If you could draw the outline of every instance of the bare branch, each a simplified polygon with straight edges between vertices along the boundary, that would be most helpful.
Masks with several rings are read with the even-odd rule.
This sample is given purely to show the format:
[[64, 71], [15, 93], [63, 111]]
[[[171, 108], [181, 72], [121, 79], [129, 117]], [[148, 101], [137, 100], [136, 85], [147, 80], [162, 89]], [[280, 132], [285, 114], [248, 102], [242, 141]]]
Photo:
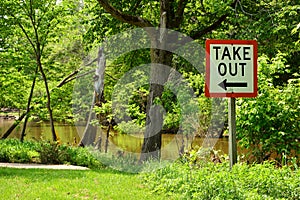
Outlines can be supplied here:
[[72, 78], [70, 81], [75, 80], [73, 79], [78, 78], [83, 77], [87, 75], [95, 72], [95, 69], [93, 69], [89, 71], [81, 74], [77, 76]]
[[[95, 69], [93, 69], [91, 70], [81, 74], [77, 75], [78, 72], [76, 73], [77, 70], [76, 70], [69, 75], [60, 82], [56, 87], [59, 88], [72, 81], [78, 78], [80, 78], [93, 73], [95, 72]], [[118, 80], [117, 79], [106, 73], [104, 74], [114, 80]], [[76, 75], [78, 76], [75, 76]]]
[[139, 16], [135, 16], [124, 13], [121, 11], [112, 6], [108, 1], [109, 0], [98, 0], [99, 4], [109, 13], [115, 18], [121, 21], [135, 26], [142, 27], [153, 27], [153, 25], [147, 20]]
[[71, 81], [72, 80], [74, 80], [72, 78], [76, 75], [77, 75], [81, 68], [78, 69], [74, 71], [62, 80], [57, 86], [58, 88], [63, 86], [65, 84]]

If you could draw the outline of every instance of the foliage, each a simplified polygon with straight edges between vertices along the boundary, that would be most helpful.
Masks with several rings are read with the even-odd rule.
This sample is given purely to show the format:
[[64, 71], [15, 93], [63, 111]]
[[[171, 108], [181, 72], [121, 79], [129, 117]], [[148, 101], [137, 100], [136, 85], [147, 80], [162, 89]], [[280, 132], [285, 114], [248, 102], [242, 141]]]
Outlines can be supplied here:
[[294, 172], [291, 168], [287, 167], [277, 169], [270, 163], [252, 165], [242, 164], [236, 164], [230, 171], [228, 164], [224, 163], [220, 164], [207, 163], [195, 168], [185, 162], [182, 163], [178, 162], [156, 171], [143, 175], [146, 184], [155, 192], [161, 194], [167, 194], [171, 197], [175, 197], [179, 199], [263, 199], [299, 199], [300, 187], [298, 181], [300, 177], [300, 172], [298, 168]]
[[[51, 104], [53, 111], [55, 120], [60, 121], [69, 121], [71, 114], [71, 99], [72, 85], [58, 89], [55, 88], [62, 78], [74, 70], [78, 68], [83, 58], [83, 49], [81, 46], [81, 31], [79, 28], [80, 19], [85, 19], [78, 10], [79, 6], [78, 2], [71, 0], [59, 2], [52, 0], [44, 0], [42, 1], [15, 2], [7, 1], [1, 1], [0, 5], [1, 9], [0, 17], [1, 29], [1, 39], [0, 54], [1, 58], [0, 65], [1, 80], [0, 89], [0, 94], [4, 97], [0, 104], [1, 107], [8, 107], [25, 109], [32, 81], [37, 76], [37, 80], [33, 95], [31, 106], [34, 117], [42, 120], [49, 120], [48, 112], [46, 108], [47, 100], [41, 74], [35, 74], [37, 59], [40, 59], [44, 71], [46, 75], [51, 94], [53, 100]], [[78, 14], [73, 16], [74, 12]]]
[[[182, 77], [182, 81], [179, 88], [177, 84], [176, 86], [178, 80], [170, 81], [166, 84], [161, 101], [157, 101], [156, 104], [160, 104], [164, 108], [165, 112], [164, 125], [163, 129], [169, 131], [175, 131], [181, 128], [186, 133], [196, 132], [207, 134], [210, 123], [213, 120], [212, 113], [221, 111], [221, 113], [215, 114], [220, 119], [225, 120], [224, 115], [222, 118], [221, 114], [224, 114], [223, 104], [220, 99], [216, 100], [208, 99], [204, 96], [204, 76], [201, 74], [196, 74], [192, 72], [187, 73], [183, 71]], [[102, 114], [106, 113], [110, 117], [112, 107], [114, 112], [113, 114], [118, 123], [115, 129], [123, 133], [141, 132], [143, 127], [145, 126], [146, 114], [146, 107], [148, 92], [148, 85], [146, 85], [149, 73], [146, 69], [133, 69], [130, 73], [123, 76], [115, 86], [112, 96], [114, 105], [111, 105], [111, 100], [106, 103], [102, 104], [100, 108], [94, 108], [98, 114]], [[200, 115], [196, 117], [197, 109], [200, 111]], [[202, 126], [196, 126], [200, 122]]]
[[299, 79], [291, 79], [286, 86], [274, 86], [275, 73], [280, 73], [288, 69], [285, 65], [284, 60], [280, 59], [280, 55], [268, 62], [265, 57], [260, 58], [259, 71], [259, 93], [257, 98], [249, 99], [239, 99], [237, 103], [238, 107], [237, 114], [237, 135], [244, 147], [251, 149], [251, 154], [255, 156], [256, 161], [260, 162], [271, 157], [276, 158], [280, 165], [283, 158], [290, 158], [299, 155], [300, 151], [299, 133], [300, 127], [300, 101], [299, 97], [300, 89], [300, 83]]
[[[259, 78], [259, 97], [255, 99], [242, 99], [238, 101], [238, 114], [237, 121], [238, 136], [244, 146], [250, 148], [259, 162], [274, 152], [280, 164], [285, 159], [297, 154], [299, 147], [299, 82], [291, 79], [299, 79], [299, 35], [299, 4], [292, 0], [266, 0], [255, 2], [249, 0], [241, 1], [220, 1], [216, 0], [208, 1], [188, 0], [190, 1], [175, 1], [170, 5], [172, 12], [179, 8], [179, 2], [185, 2], [184, 16], [176, 30], [193, 37], [199, 43], [203, 44], [205, 38], [224, 39], [256, 39], [259, 44], [260, 65]], [[59, 88], [56, 87], [65, 76], [80, 68], [83, 74], [92, 68], [82, 67], [82, 60], [91, 60], [85, 53], [97, 46], [107, 38], [134, 26], [117, 21], [109, 14], [95, 1], [88, 0], [84, 1], [69, 0], [15, 1], [2, 0], [0, 4], [0, 94], [1, 98], [0, 107], [5, 107], [25, 109], [32, 80], [37, 76], [37, 81], [32, 100], [32, 119], [39, 120], [47, 120], [49, 116], [45, 106], [47, 102], [46, 95], [40, 74], [35, 74], [36, 65], [34, 49], [30, 48], [30, 43], [20, 28], [22, 24], [30, 38], [36, 37], [27, 15], [31, 14], [39, 22], [35, 27], [38, 33], [43, 48], [42, 61], [48, 80], [51, 93], [53, 114], [56, 121], [62, 121], [73, 122], [73, 117], [77, 120], [84, 120], [91, 101], [92, 85], [92, 75], [77, 79], [74, 91], [71, 83]], [[112, 56], [114, 52], [108, 46], [105, 50], [108, 59], [113, 56], [114, 60], [108, 60], [106, 71], [104, 98], [106, 102], [99, 108], [95, 108], [96, 112], [104, 115], [107, 119], [112, 120], [114, 115], [122, 119], [117, 128], [120, 132], [129, 133], [136, 132], [145, 126], [146, 112], [146, 104], [149, 86], [144, 84], [145, 80], [141, 73], [137, 71], [133, 75], [135, 82], [130, 81], [123, 85], [120, 91], [114, 89], [122, 77], [133, 68], [152, 62], [149, 55], [150, 49], [141, 49], [130, 52], [125, 55]], [[180, 72], [194, 91], [196, 101], [182, 105], [180, 99], [169, 89], [165, 89], [162, 99], [158, 103], [165, 108], [164, 129], [177, 131], [182, 124], [189, 133], [197, 130], [198, 134], [204, 136], [212, 130], [219, 132], [223, 124], [217, 124], [215, 128], [209, 126], [217, 119], [221, 122], [225, 121], [226, 116], [222, 107], [224, 103], [219, 100], [211, 100], [203, 97], [204, 83], [204, 76], [196, 72], [189, 63], [175, 54], [172, 61], [172, 66]], [[109, 0], [111, 4], [126, 14], [142, 17], [149, 20], [155, 26], [159, 26], [160, 14], [160, 1], [123, 1]], [[200, 106], [198, 121], [192, 121], [196, 117], [184, 115], [181, 107], [187, 108], [187, 113], [191, 113], [196, 104]], [[42, 148], [46, 151], [54, 150], [57, 159], [62, 156], [58, 151], [56, 144], [46, 145]], [[125, 98], [129, 102], [112, 113], [112, 102], [122, 102]], [[24, 159], [31, 162], [34, 156], [22, 154], [16, 160]], [[29, 9], [33, 13], [23, 13]], [[196, 37], [197, 33], [204, 33], [200, 36]], [[75, 116], [71, 111], [73, 105]], [[237, 2], [236, 6], [232, 6], [233, 2]], [[10, 150], [17, 154], [18, 150]], [[32, 42], [38, 42], [32, 38]], [[116, 100], [112, 101], [112, 95]]]
[[120, 150], [118, 150], [115, 154], [111, 152], [105, 153], [97, 151], [91, 149], [92, 152], [95, 157], [104, 165], [108, 168], [122, 172], [130, 173], [134, 174], [143, 173], [153, 172], [154, 170], [162, 168], [170, 164], [170, 161], [158, 161], [153, 159], [148, 161], [142, 162], [139, 159], [139, 154], [125, 152]]
[[58, 164], [69, 164], [74, 165], [85, 166], [91, 168], [102, 168], [103, 166], [90, 152], [88, 149], [69, 146], [65, 145], [60, 145], [56, 142], [48, 142], [44, 141], [42, 142], [24, 141], [23, 143], [18, 140], [14, 139], [7, 139], [5, 140], [0, 140], [0, 162], [7, 162], [30, 163]]
[[289, 71], [281, 72], [275, 81], [275, 85], [281, 85], [287, 82], [288, 79], [295, 78], [294, 73], [299, 73], [299, 60], [300, 56], [299, 45], [300, 34], [299, 27], [299, 16], [300, 6], [298, 2], [293, 0], [281, 0], [277, 1], [271, 0], [264, 0], [259, 2], [247, 1], [238, 1], [237, 7], [233, 8], [227, 23], [224, 23], [222, 27], [217, 31], [212, 33], [210, 38], [218, 38], [222, 39], [226, 38], [231, 39], [254, 39], [258, 41], [259, 46], [258, 55], [266, 55], [270, 58], [275, 58], [279, 52], [283, 53], [284, 57], [287, 61], [286, 64]]
[[118, 123], [118, 125], [114, 127], [117, 132], [123, 134], [139, 134], [144, 132], [145, 128], [145, 127], [142, 126], [137, 123], [137, 120], [132, 120], [127, 122], [121, 121], [123, 122]]
[[127, 122], [132, 120], [136, 120], [137, 125], [145, 125], [146, 113], [145, 115], [146, 107], [146, 103], [148, 91], [147, 90], [146, 85], [148, 82], [148, 77], [147, 75], [149, 72], [137, 69], [132, 72], [124, 75], [115, 86], [112, 98], [114, 104], [112, 105], [114, 110], [114, 115], [117, 120]]
[[102, 163], [106, 166], [115, 170], [132, 173], [138, 173], [142, 171], [143, 167], [142, 165], [139, 165], [138, 160], [135, 156], [130, 154], [126, 155], [123, 154], [125, 153], [119, 152], [118, 151], [117, 155], [115, 155], [111, 153], [106, 153], [96, 152], [94, 151], [93, 153], [96, 158]]
[[25, 163], [38, 162], [39, 158], [39, 154], [36, 150], [38, 147], [37, 143], [33, 143], [25, 141], [26, 142], [22, 143], [18, 140], [12, 139], [8, 139], [6, 140], [0, 140], [0, 147], [1, 145], [0, 152], [0, 161], [3, 162], [16, 162]]

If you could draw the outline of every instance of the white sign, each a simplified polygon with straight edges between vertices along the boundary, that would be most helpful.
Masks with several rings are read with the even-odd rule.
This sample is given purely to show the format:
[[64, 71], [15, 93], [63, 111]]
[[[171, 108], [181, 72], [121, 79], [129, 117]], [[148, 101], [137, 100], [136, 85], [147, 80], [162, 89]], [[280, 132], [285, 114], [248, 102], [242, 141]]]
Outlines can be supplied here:
[[205, 95], [208, 97], [253, 97], [257, 96], [257, 42], [253, 40], [206, 40], [206, 78]]

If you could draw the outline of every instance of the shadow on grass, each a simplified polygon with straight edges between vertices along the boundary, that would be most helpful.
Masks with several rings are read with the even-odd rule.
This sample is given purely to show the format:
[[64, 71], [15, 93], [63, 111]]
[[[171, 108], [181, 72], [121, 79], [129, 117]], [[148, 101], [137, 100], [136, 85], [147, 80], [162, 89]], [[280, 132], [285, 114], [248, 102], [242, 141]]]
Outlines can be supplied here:
[[79, 170], [66, 170], [44, 169], [27, 169], [5, 168], [0, 168], [0, 177], [19, 177], [30, 178], [32, 181], [37, 180], [42, 180], [46, 181], [50, 179], [72, 179], [85, 178], [93, 176], [105, 175], [109, 176], [118, 175], [126, 176], [130, 177], [135, 175], [131, 173], [117, 171], [112, 169], [108, 169], [86, 170], [87, 171]]

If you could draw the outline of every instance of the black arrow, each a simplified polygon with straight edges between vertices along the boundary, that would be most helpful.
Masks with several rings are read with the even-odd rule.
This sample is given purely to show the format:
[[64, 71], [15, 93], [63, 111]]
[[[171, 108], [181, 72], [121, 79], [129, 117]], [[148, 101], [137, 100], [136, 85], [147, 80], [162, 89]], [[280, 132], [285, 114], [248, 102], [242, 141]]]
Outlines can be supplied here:
[[219, 85], [219, 86], [225, 90], [227, 90], [227, 87], [247, 87], [247, 83], [245, 82], [227, 82], [227, 79], [226, 79], [217, 85]]

